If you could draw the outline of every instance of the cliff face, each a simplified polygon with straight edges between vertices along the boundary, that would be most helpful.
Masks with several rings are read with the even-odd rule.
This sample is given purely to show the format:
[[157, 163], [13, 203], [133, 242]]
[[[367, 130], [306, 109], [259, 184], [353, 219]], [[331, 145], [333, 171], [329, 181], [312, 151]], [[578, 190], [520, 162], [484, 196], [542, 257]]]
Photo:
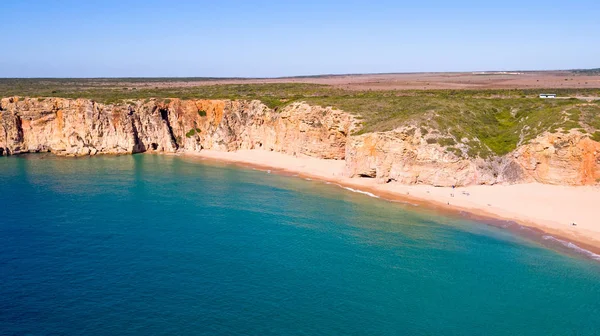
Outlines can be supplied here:
[[600, 181], [600, 144], [577, 132], [566, 134], [546, 134], [535, 139], [531, 142], [518, 148], [512, 155], [523, 169], [530, 179], [543, 183], [552, 184], [587, 185], [595, 184]]
[[149, 151], [198, 151], [204, 149], [224, 150], [251, 149], [260, 148], [297, 155], [307, 155], [331, 159], [344, 159], [346, 137], [357, 125], [354, 117], [340, 111], [299, 103], [291, 104], [280, 112], [273, 111], [258, 101], [198, 100], [172, 100], [168, 104], [154, 100], [140, 101], [126, 105], [105, 105], [82, 99], [73, 100], [56, 98], [40, 99], [5, 98], [0, 101], [2, 128], [0, 132], [0, 154], [15, 154], [29, 152], [49, 151], [59, 155], [81, 155], [134, 153]]
[[346, 173], [350, 176], [359, 176], [376, 178], [382, 182], [397, 181], [406, 184], [427, 184], [437, 186], [444, 186], [478, 184], [485, 184], [525, 182], [528, 178], [518, 164], [509, 158], [478, 159], [465, 159], [435, 143], [431, 144], [425, 140], [417, 128], [416, 132], [409, 133], [400, 130], [388, 132], [364, 134], [350, 139], [347, 146], [346, 159]]
[[127, 105], [106, 105], [83, 99], [74, 100], [57, 98], [35, 99], [4, 98], [0, 102], [0, 155], [47, 151], [60, 155], [124, 154], [150, 151], [173, 152], [200, 151], [204, 149], [231, 151], [242, 149], [260, 149], [327, 159], [346, 159], [346, 176], [375, 178], [384, 183], [395, 181], [407, 184], [427, 184], [439, 186], [529, 182], [535, 181], [543, 183], [581, 185], [597, 184], [600, 179], [600, 144], [577, 132], [566, 134], [544, 134], [506, 156], [489, 159], [468, 159], [447, 150], [436, 143], [428, 143], [418, 130], [409, 132], [405, 129], [387, 132], [350, 135], [361, 126], [354, 117], [342, 111], [299, 103], [291, 104], [280, 111], [274, 111], [258, 101], [202, 100], [184, 100], [174, 99], [168, 102], [153, 100], [131, 102]]
[[457, 185], [476, 183], [475, 177], [478, 172], [475, 162], [459, 158], [436, 144], [427, 144], [422, 138], [397, 131], [374, 133], [366, 134], [352, 138], [348, 143], [346, 156], [347, 160], [346, 171], [347, 175], [377, 178], [382, 182], [395, 181], [406, 184]]
[[372, 133], [350, 138], [346, 150], [346, 175], [378, 178], [381, 182], [396, 181], [407, 184], [426, 184], [438, 186], [509, 183], [538, 182], [548, 184], [588, 185], [597, 184], [600, 180], [600, 143], [578, 132], [563, 133], [547, 133], [520, 147], [505, 156], [487, 159], [466, 159], [446, 150], [438, 144], [429, 144], [420, 136], [418, 128], [412, 135], [402, 131]]

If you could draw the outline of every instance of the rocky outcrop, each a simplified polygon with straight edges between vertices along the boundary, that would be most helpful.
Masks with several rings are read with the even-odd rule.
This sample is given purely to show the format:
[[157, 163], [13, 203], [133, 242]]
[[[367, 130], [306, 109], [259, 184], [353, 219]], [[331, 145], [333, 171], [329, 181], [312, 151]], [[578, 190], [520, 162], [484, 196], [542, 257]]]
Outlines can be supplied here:
[[202, 149], [229, 151], [241, 149], [255, 149], [259, 148], [296, 155], [304, 155], [327, 159], [344, 159], [347, 135], [357, 127], [357, 122], [351, 115], [328, 108], [316, 107], [303, 103], [293, 103], [279, 112], [270, 109], [258, 101], [186, 100], [188, 101], [176, 100], [159, 108], [167, 112], [174, 138], [186, 150], [198, 151]]
[[588, 137], [578, 132], [571, 132], [567, 134], [557, 133], [547, 133], [518, 148], [512, 155], [530, 178], [541, 183], [552, 184], [585, 185], [595, 184], [600, 181], [600, 143], [592, 140]]
[[258, 101], [200, 100], [182, 100], [176, 99], [165, 101], [151, 100], [131, 102], [127, 104], [111, 105], [100, 104], [90, 100], [51, 98], [41, 99], [5, 98], [0, 101], [1, 118], [0, 149], [1, 154], [49, 151], [59, 155], [70, 155], [119, 154], [152, 151], [170, 152], [209, 149], [231, 151], [239, 149], [251, 149], [260, 148], [297, 155], [305, 155], [330, 159], [344, 159], [346, 138], [357, 126], [355, 119], [349, 114], [327, 108], [315, 107], [302, 103], [291, 104], [280, 112], [274, 111]]
[[361, 127], [354, 117], [342, 111], [299, 103], [293, 103], [279, 111], [271, 109], [259, 101], [205, 100], [157, 100], [131, 101], [127, 104], [107, 105], [84, 99], [67, 99], [55, 98], [35, 99], [14, 97], [0, 100], [0, 155], [47, 151], [70, 156], [104, 154], [121, 154], [151, 151], [166, 152], [196, 152], [205, 149], [228, 151], [243, 149], [261, 149], [299, 156], [308, 156], [327, 159], [346, 159], [346, 176], [376, 178], [381, 184], [394, 181], [407, 184], [426, 184], [438, 186], [533, 182], [578, 185], [598, 184], [600, 180], [600, 144], [579, 132], [544, 134], [503, 157], [471, 158], [426, 140], [419, 129], [400, 128], [394, 131], [351, 135]]
[[173, 145], [163, 140], [167, 131], [163, 122], [158, 117], [147, 114], [134, 114], [130, 106], [107, 107], [84, 99], [71, 100], [65, 99], [45, 99], [41, 100], [9, 98], [0, 100], [0, 108], [2, 112], [2, 127], [4, 132], [0, 132], [0, 146], [5, 154], [14, 154], [30, 152], [50, 151], [59, 155], [91, 155], [99, 153], [108, 153], [115, 154], [139, 152], [145, 150], [149, 144], [142, 142], [143, 130], [154, 130], [153, 140], [160, 143], [163, 150], [173, 149]]
[[427, 184], [437, 186], [537, 182], [549, 184], [590, 185], [600, 183], [600, 144], [581, 133], [574, 131], [567, 134], [557, 133], [546, 133], [505, 156], [485, 159], [479, 158], [466, 158], [448, 150], [436, 143], [428, 143], [420, 134], [419, 130], [408, 132], [400, 129], [392, 132], [371, 133], [349, 138], [346, 150], [346, 175], [354, 177], [369, 177], [378, 179], [382, 183], [396, 181], [406, 184]]
[[485, 160], [480, 158], [472, 159], [467, 159], [448, 150], [436, 143], [428, 143], [418, 130], [411, 132], [400, 130], [378, 133], [371, 133], [351, 138], [348, 142], [346, 156], [346, 175], [377, 178], [381, 182], [388, 182], [395, 181], [405, 184], [425, 184], [437, 186], [457, 186], [475, 184], [493, 184], [503, 182], [514, 182], [523, 181], [525, 176], [520, 168], [512, 160], [504, 158], [496, 158]]
[[465, 159], [461, 159], [452, 153], [446, 151], [437, 144], [427, 144], [422, 137], [410, 135], [400, 131], [391, 131], [393, 132], [371, 133], [353, 137], [348, 143], [346, 155], [347, 159], [346, 170], [347, 175], [376, 178], [383, 182], [395, 181], [405, 184], [457, 185], [472, 183], [477, 170], [474, 162]]

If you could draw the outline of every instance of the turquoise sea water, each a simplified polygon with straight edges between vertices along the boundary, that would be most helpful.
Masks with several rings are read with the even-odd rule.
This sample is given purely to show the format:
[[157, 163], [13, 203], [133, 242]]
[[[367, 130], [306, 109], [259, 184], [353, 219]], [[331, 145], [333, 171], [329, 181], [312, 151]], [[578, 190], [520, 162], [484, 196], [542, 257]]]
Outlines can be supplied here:
[[70, 159], [44, 155], [0, 158], [0, 335], [484, 335], [600, 335], [600, 263], [549, 249], [502, 229], [465, 219], [445, 217], [427, 210], [376, 199], [319, 182], [171, 156], [145, 155]]

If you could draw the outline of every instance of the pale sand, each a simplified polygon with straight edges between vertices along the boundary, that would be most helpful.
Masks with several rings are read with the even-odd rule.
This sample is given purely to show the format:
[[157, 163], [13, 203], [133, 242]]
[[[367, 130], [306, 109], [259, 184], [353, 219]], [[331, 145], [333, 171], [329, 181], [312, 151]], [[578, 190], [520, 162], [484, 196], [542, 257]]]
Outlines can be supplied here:
[[437, 187], [422, 185], [405, 185], [394, 183], [381, 184], [370, 178], [349, 178], [342, 176], [345, 162], [341, 160], [327, 160], [308, 157], [296, 157], [280, 153], [261, 150], [243, 150], [235, 152], [225, 152], [204, 150], [199, 153], [185, 153], [189, 155], [209, 159], [246, 164], [283, 170], [304, 176], [333, 182], [389, 199], [398, 199], [423, 202], [446, 209], [457, 211], [464, 211], [477, 215], [514, 221], [522, 225], [536, 228], [560, 238], [565, 238], [596, 253], [600, 252], [600, 187], [580, 187], [547, 185], [536, 183], [512, 185], [476, 186], [461, 187], [454, 189], [446, 187]]

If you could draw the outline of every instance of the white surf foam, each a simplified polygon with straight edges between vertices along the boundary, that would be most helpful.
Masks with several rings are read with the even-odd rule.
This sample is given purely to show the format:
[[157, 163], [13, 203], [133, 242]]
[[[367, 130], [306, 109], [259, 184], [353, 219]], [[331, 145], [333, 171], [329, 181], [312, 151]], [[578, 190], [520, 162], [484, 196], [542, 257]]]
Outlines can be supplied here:
[[592, 252], [588, 250], [582, 248], [571, 242], [565, 241], [554, 237], [550, 235], [544, 235], [543, 238], [545, 240], [549, 240], [557, 242], [561, 244], [566, 247], [576, 251], [576, 252], [584, 255], [590, 258], [595, 260], [600, 261], [600, 255]]
[[342, 186], [342, 188], [343, 188], [350, 191], [357, 193], [364, 194], [370, 196], [370, 197], [379, 198], [379, 196], [372, 194], [372, 193], [360, 190]]

